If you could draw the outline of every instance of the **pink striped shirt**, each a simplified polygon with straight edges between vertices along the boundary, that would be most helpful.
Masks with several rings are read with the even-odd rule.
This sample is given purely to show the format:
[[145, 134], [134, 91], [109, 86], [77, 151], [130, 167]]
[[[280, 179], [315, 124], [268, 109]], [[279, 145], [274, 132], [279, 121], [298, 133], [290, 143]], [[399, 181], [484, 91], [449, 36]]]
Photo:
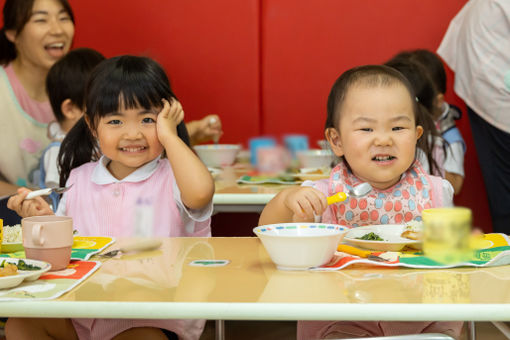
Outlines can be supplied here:
[[[182, 203], [178, 187], [168, 160], [158, 158], [146, 164], [122, 180], [115, 179], [106, 168], [109, 161], [104, 155], [99, 161], [85, 164], [73, 170], [66, 185], [72, 187], [61, 200], [56, 215], [67, 215], [73, 218], [74, 227], [84, 236], [100, 236], [127, 237], [141, 234], [165, 237], [196, 236], [210, 236], [210, 217], [212, 213], [212, 203], [198, 211], [189, 211]], [[198, 340], [203, 330], [206, 320], [108, 319], [71, 319], [80, 340], [87, 339], [109, 339], [128, 329], [136, 327], [153, 327], [166, 329], [174, 332], [183, 340]], [[136, 221], [141, 218], [135, 214], [142, 209], [146, 213], [148, 208], [151, 213], [142, 215], [142, 225], [149, 230], [140, 230]]]

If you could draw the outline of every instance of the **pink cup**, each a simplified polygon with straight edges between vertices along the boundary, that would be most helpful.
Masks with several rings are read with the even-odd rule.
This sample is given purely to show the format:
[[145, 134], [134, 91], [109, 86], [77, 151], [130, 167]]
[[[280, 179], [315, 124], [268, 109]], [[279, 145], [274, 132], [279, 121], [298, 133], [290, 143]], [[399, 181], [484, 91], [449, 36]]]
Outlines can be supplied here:
[[52, 267], [51, 271], [65, 269], [70, 261], [71, 253], [73, 242], [73, 222], [71, 217], [50, 215], [48, 216], [38, 216], [23, 218], [21, 223], [22, 227], [23, 245], [25, 249], [26, 258], [44, 261], [50, 263]]

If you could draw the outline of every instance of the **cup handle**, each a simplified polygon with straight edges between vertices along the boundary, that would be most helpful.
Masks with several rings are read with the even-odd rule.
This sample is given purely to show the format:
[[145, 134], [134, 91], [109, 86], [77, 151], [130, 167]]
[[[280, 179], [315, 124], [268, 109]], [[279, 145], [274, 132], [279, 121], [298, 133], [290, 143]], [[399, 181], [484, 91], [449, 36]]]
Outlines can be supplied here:
[[32, 229], [32, 239], [35, 245], [42, 246], [44, 245], [44, 240], [41, 236], [42, 227], [44, 227], [40, 224], [35, 224]]

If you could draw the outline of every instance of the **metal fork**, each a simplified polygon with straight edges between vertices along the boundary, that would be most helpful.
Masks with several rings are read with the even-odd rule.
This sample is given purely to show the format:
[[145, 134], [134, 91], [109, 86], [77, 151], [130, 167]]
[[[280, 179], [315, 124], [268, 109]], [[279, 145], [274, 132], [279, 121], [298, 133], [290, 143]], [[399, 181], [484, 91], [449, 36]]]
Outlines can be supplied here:
[[73, 184], [71, 184], [71, 185], [67, 187], [63, 187], [47, 188], [34, 191], [30, 192], [26, 197], [25, 199], [27, 200], [35, 198], [35, 197], [49, 195], [53, 192], [55, 192], [59, 194], [61, 194], [67, 191], [71, 188]]

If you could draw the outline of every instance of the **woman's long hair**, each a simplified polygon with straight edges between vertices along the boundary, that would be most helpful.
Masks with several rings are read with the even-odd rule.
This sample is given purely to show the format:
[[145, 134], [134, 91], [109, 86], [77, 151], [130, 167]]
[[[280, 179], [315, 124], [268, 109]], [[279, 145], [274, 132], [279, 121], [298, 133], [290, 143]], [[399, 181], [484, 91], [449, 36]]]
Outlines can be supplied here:
[[[97, 131], [97, 124], [101, 118], [110, 113], [118, 111], [121, 107], [125, 109], [142, 108], [149, 110], [155, 107], [159, 108], [163, 106], [162, 99], [172, 100], [177, 98], [171, 89], [169, 81], [162, 67], [151, 58], [126, 55], [104, 60], [94, 69], [87, 84], [85, 96], [85, 114], [68, 133], [61, 146], [58, 158], [60, 171], [60, 185], [65, 185], [72, 169], [91, 161], [99, 159], [100, 153], [99, 146], [91, 131]], [[184, 123], [182, 121], [177, 127], [178, 136], [190, 147], [189, 136]], [[86, 124], [85, 116], [89, 124]]]

